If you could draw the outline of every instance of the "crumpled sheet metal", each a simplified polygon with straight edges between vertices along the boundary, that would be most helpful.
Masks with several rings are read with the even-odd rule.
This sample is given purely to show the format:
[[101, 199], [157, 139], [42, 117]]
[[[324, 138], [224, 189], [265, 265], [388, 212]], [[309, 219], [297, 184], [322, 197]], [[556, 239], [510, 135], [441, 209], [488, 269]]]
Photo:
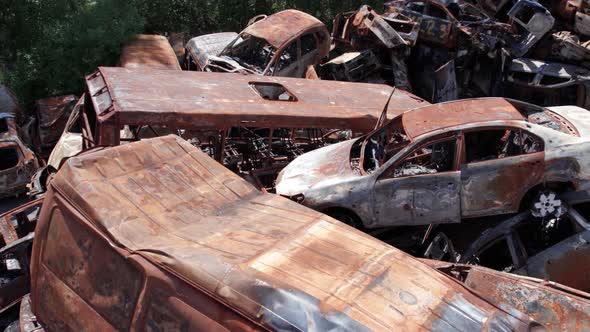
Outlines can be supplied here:
[[459, 264], [454, 264], [431, 260], [421, 259], [421, 261], [457, 279], [489, 301], [497, 303], [506, 310], [516, 309], [529, 315], [542, 325], [549, 331], [585, 331], [590, 329], [590, 294], [555, 283], [534, 278], [520, 276], [508, 273], [496, 271], [484, 267]]
[[23, 144], [21, 140], [16, 136], [12, 136], [8, 137], [4, 137], [0, 139], [0, 152], [4, 149], [14, 149], [18, 156], [18, 161], [13, 167], [0, 171], [0, 198], [15, 196], [26, 191], [26, 186], [39, 166], [39, 162], [33, 152]]
[[38, 100], [35, 102], [35, 111], [37, 116], [38, 122], [37, 124], [40, 143], [40, 148], [44, 149], [52, 148], [58, 141], [65, 127], [68, 117], [71, 112], [74, 105], [77, 100], [77, 97], [73, 95], [68, 95], [64, 96], [54, 97]]
[[[250, 320], [270, 329], [338, 329], [355, 331], [376, 330], [483, 330], [490, 327], [506, 330], [528, 330], [532, 321], [516, 310], [502, 311], [438, 272], [396, 249], [324, 215], [276, 195], [262, 193], [191, 145], [177, 137], [167, 136], [102, 150], [69, 159], [52, 182], [36, 233], [46, 234], [51, 211], [58, 205], [62, 211], [73, 206], [60, 204], [64, 199], [78, 207], [92, 225], [132, 261], [145, 260], [193, 285], [197, 285], [219, 300], [246, 316]], [[50, 299], [60, 299], [63, 295], [58, 281], [51, 277], [39, 261], [33, 261], [33, 310], [43, 323], [51, 322], [50, 312], [58, 310], [43, 304], [44, 294], [53, 294]], [[33, 257], [38, 260], [42, 244], [50, 240], [44, 239], [35, 243]], [[89, 321], [85, 310], [77, 316], [61, 316], [78, 321]], [[67, 305], [62, 310], [71, 311]], [[107, 306], [103, 310], [115, 310]]]

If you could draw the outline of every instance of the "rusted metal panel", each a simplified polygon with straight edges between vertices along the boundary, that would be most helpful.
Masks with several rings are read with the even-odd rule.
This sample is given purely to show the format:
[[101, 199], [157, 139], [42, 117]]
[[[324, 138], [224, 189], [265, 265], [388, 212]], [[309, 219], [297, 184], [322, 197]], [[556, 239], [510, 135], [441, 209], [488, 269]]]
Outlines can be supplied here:
[[26, 185], [39, 166], [39, 162], [33, 152], [23, 144], [21, 140], [16, 136], [11, 136], [0, 139], [0, 197], [5, 197], [14, 196], [23, 193], [26, 189]]
[[65, 127], [68, 118], [74, 105], [78, 99], [76, 96], [72, 95], [55, 97], [37, 100], [35, 104], [35, 111], [37, 119], [37, 127], [39, 138], [39, 149], [40, 151], [52, 149], [59, 139]]
[[523, 116], [508, 100], [501, 98], [480, 98], [468, 100], [454, 101], [436, 104], [422, 108], [417, 112], [409, 112], [403, 116], [403, 123], [406, 134], [412, 137], [416, 137], [434, 130], [438, 128], [443, 128], [457, 126], [463, 124], [490, 121], [501, 121], [524, 120]]
[[[371, 130], [382, 111], [393, 88], [383, 85], [364, 84], [288, 78], [256, 77], [240, 75], [226, 75], [217, 73], [156, 71], [144, 71], [101, 67], [99, 71], [87, 77], [86, 82], [99, 122], [105, 122], [115, 114], [119, 123], [130, 125], [156, 124], [167, 125], [173, 128], [220, 129], [241, 126], [283, 128], [342, 128], [364, 131]], [[389, 114], [394, 115], [429, 103], [406, 92], [396, 91], [390, 103]], [[296, 101], [265, 100], [253, 87], [258, 84], [263, 85], [271, 84], [283, 88], [295, 96]]]
[[458, 89], [455, 68], [455, 64], [453, 60], [451, 60], [441, 67], [435, 71], [435, 81], [433, 95], [432, 100], [437, 103], [442, 102], [450, 101], [458, 99]]
[[496, 271], [482, 267], [457, 264], [452, 264], [427, 260], [422, 261], [456, 278], [470, 288], [488, 300], [498, 303], [506, 310], [514, 308], [529, 315], [544, 326], [549, 331], [582, 331], [590, 329], [590, 294], [569, 288], [556, 283], [539, 280]]
[[123, 48], [119, 62], [119, 66], [126, 68], [147, 68], [165, 70], [181, 70], [180, 64], [174, 50], [166, 37], [158, 35], [147, 35], [141, 34], [135, 36], [133, 40]]
[[[488, 302], [448, 277], [392, 247], [319, 213], [276, 195], [259, 192], [240, 178], [179, 137], [168, 136], [102, 150], [69, 159], [51, 184], [42, 212], [33, 251], [32, 309], [41, 322], [52, 327], [75, 327], [104, 325], [106, 329], [121, 325], [110, 317], [133, 316], [132, 326], [139, 330], [145, 329], [153, 293], [159, 304], [168, 296], [167, 308], [172, 314], [160, 311], [161, 317], [174, 316], [198, 318], [190, 309], [196, 308], [214, 322], [200, 321], [214, 329], [219, 324], [228, 327], [228, 317], [253, 329], [337, 329], [358, 331], [369, 330], [484, 330], [490, 326], [510, 330], [526, 330], [532, 326], [531, 319], [514, 309], [499, 309], [500, 305]], [[118, 310], [110, 303], [128, 303], [119, 299], [123, 294], [116, 284], [137, 282], [136, 276], [125, 273], [104, 273], [99, 277], [111, 280], [108, 285], [95, 285], [107, 291], [108, 298], [97, 297], [100, 293], [73, 292], [66, 284], [76, 289], [92, 283], [91, 273], [101, 273], [102, 264], [95, 262], [93, 252], [104, 246], [103, 256], [121, 255], [114, 260], [140, 271], [140, 279], [148, 281], [134, 304]], [[206, 299], [200, 294], [201, 306], [190, 299], [200, 290], [218, 305], [205, 307]], [[73, 262], [82, 260], [79, 268], [62, 265], [64, 254], [72, 256]], [[61, 275], [60, 269], [76, 268], [75, 274]], [[174, 281], [175, 291], [169, 290], [170, 280]], [[181, 307], [185, 315], [173, 315]]]
[[320, 20], [306, 13], [295, 10], [285, 10], [269, 16], [245, 28], [242, 32], [265, 40], [277, 49], [281, 48], [284, 44], [298, 37], [305, 32], [317, 28], [326, 26]]

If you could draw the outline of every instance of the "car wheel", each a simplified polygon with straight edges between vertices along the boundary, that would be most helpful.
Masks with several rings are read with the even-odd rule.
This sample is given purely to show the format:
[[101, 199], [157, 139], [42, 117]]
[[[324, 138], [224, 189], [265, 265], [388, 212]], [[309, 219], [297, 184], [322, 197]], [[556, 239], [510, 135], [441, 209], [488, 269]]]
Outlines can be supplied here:
[[566, 208], [563, 204], [557, 193], [553, 191], [549, 190], [542, 190], [534, 196], [530, 209], [533, 216], [540, 218], [551, 217], [559, 217], [563, 216], [566, 212]]
[[351, 213], [343, 210], [332, 210], [330, 211], [326, 211], [325, 213], [330, 216], [344, 223], [357, 229], [362, 230], [364, 229], [362, 222], [360, 221], [358, 217]]

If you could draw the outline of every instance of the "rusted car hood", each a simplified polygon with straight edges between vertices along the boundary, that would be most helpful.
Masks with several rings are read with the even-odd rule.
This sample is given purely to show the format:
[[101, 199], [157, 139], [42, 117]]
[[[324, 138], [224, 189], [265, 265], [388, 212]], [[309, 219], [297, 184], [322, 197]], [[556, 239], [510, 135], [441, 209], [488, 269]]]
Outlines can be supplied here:
[[341, 180], [346, 177], [355, 177], [360, 175], [355, 174], [350, 164], [350, 154], [351, 148], [358, 139], [354, 139], [315, 150], [302, 155], [297, 158], [281, 171], [276, 181], [276, 192], [281, 195], [288, 196], [292, 196], [304, 193], [304, 191], [320, 183], [328, 184], [336, 179]]
[[571, 122], [576, 128], [581, 137], [590, 137], [590, 122], [587, 120], [590, 115], [590, 111], [576, 106], [557, 106], [555, 107], [547, 107], [552, 111], [558, 114], [563, 117], [567, 120]]
[[[470, 331], [489, 330], [527, 330], [531, 320], [516, 310], [504, 310], [482, 298], [456, 281], [395, 248], [318, 212], [276, 195], [261, 192], [190, 144], [176, 136], [166, 136], [107, 149], [69, 159], [51, 183], [47, 197], [62, 196], [85, 216], [117, 247], [146, 259], [162, 269], [205, 291], [250, 319], [274, 330], [330, 331], [406, 330]], [[40, 285], [37, 280], [32, 283], [33, 310], [37, 312], [40, 291], [45, 291], [52, 284]], [[45, 234], [49, 220], [41, 219], [37, 228], [38, 234]], [[43, 206], [42, 216], [50, 216], [54, 205]], [[37, 315], [42, 321], [49, 319], [46, 312], [38, 311]], [[34, 257], [38, 254], [42, 242], [35, 242]]]

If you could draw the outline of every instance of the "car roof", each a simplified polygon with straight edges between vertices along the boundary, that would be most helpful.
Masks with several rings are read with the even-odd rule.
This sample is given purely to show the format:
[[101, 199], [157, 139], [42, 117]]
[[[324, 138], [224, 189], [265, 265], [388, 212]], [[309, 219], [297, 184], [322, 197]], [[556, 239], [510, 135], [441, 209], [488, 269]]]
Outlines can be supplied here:
[[305, 331], [310, 323], [322, 330], [337, 327], [348, 331], [437, 329], [479, 330], [490, 324], [500, 324], [506, 329], [518, 322], [504, 313], [456, 282], [399, 250], [333, 219], [278, 195], [263, 193], [192, 145], [176, 136], [171, 135], [101, 150], [68, 159], [50, 184], [51, 190], [58, 193], [74, 206], [112, 243], [132, 253], [138, 253], [160, 268], [207, 292], [256, 321], [275, 328], [289, 324]]
[[174, 70], [180, 71], [181, 69], [178, 59], [168, 39], [160, 35], [152, 35], [140, 34], [135, 36], [133, 40], [123, 48], [119, 62], [119, 66], [127, 68], [148, 68]]
[[525, 117], [507, 100], [503, 98], [475, 98], [448, 102], [430, 105], [407, 112], [402, 115], [402, 121], [406, 134], [413, 138], [438, 129], [471, 124], [479, 122], [525, 120]]
[[242, 32], [265, 40], [274, 47], [278, 49], [285, 43], [296, 37], [304, 32], [317, 27], [325, 26], [324, 23], [311, 15], [297, 10], [289, 9], [270, 15], [264, 19], [257, 22], [245, 28]]
[[[250, 75], [184, 71], [126, 69], [115, 67], [103, 67], [86, 78], [87, 89], [99, 122], [105, 122], [116, 113], [121, 123], [129, 125], [164, 124], [184, 128], [220, 129], [241, 126], [283, 128], [309, 128], [350, 129], [367, 132], [373, 129], [393, 90], [390, 86], [384, 85]], [[403, 112], [429, 103], [411, 94], [398, 89], [394, 94], [388, 108], [388, 114], [395, 116]], [[270, 84], [282, 86], [296, 97], [296, 101], [267, 100], [257, 93], [252, 84]]]

